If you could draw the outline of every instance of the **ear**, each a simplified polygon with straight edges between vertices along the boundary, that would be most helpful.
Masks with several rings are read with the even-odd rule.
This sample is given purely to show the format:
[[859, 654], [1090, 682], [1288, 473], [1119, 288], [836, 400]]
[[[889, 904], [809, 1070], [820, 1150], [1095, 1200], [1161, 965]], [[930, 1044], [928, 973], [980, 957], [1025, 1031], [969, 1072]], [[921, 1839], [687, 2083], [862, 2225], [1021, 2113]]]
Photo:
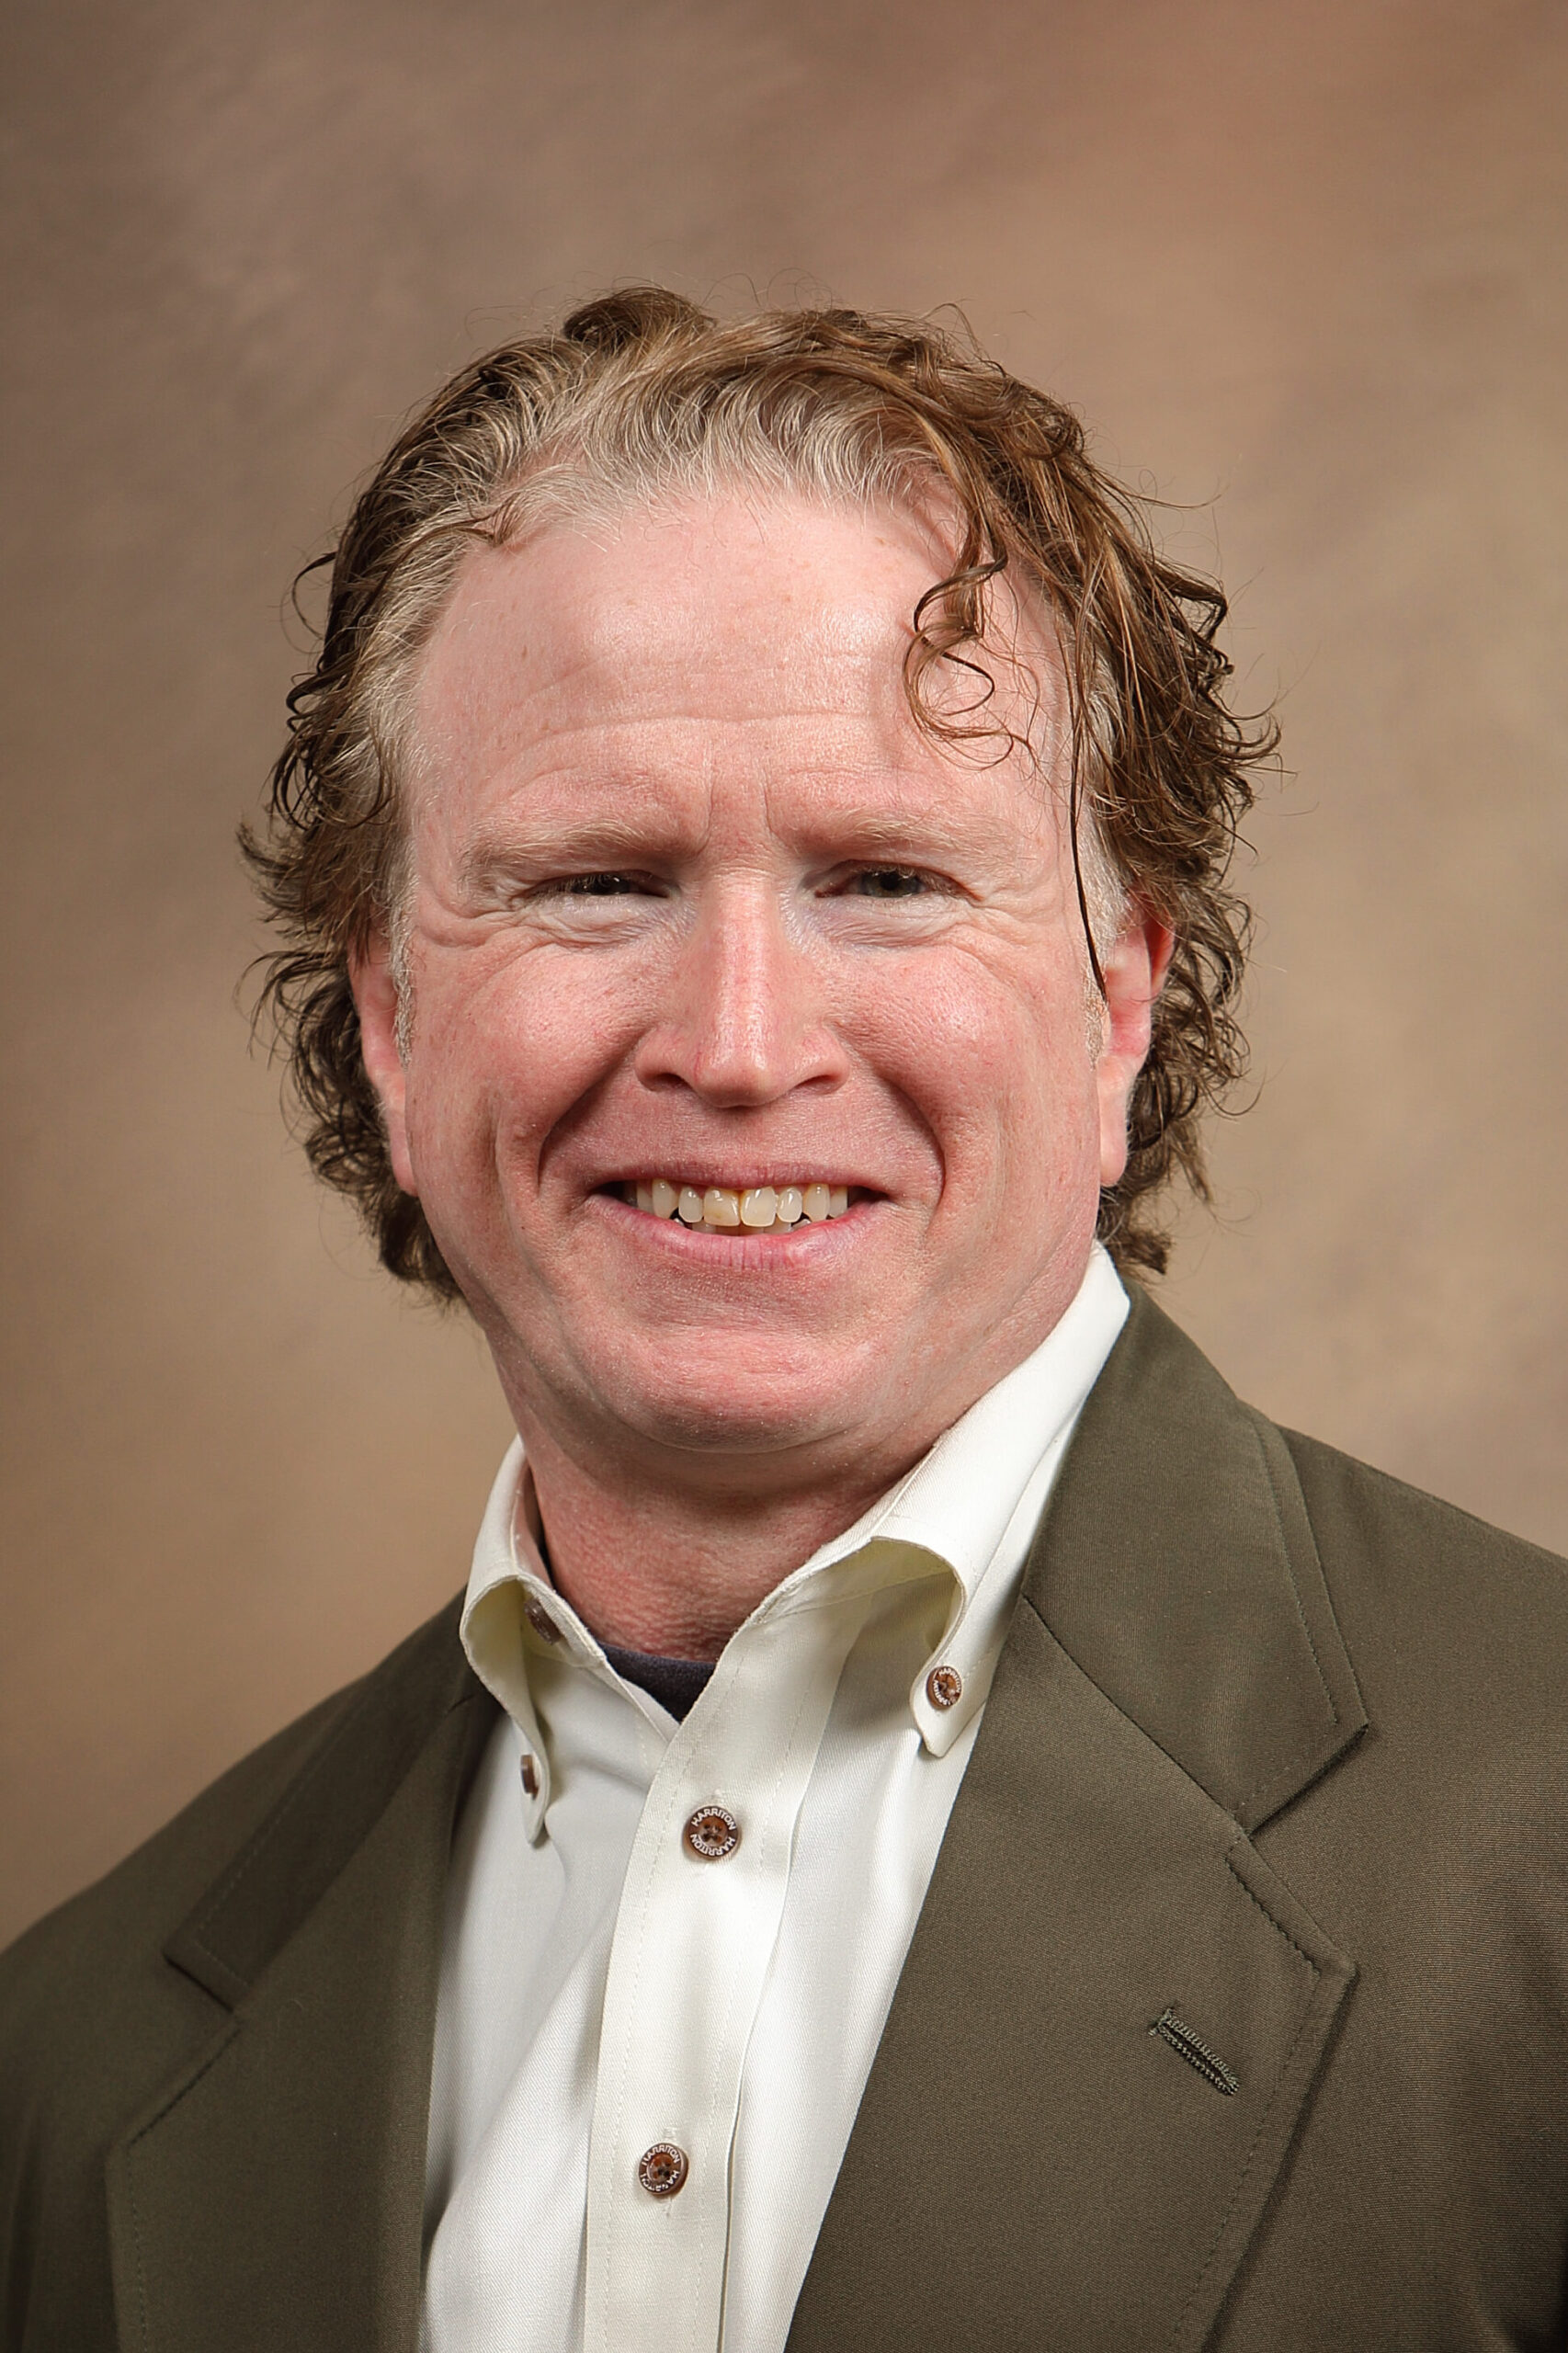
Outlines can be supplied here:
[[362, 950], [350, 955], [349, 979], [359, 1020], [362, 1061], [381, 1105], [394, 1178], [403, 1192], [418, 1194], [409, 1151], [406, 1119], [406, 1076], [397, 1035], [399, 995], [392, 968], [390, 945], [384, 934], [378, 932]]
[[1115, 942], [1100, 961], [1105, 983], [1105, 1041], [1096, 1068], [1099, 1102], [1101, 1186], [1114, 1185], [1124, 1172], [1128, 1156], [1127, 1117], [1131, 1089], [1149, 1051], [1153, 1007], [1167, 972], [1176, 939], [1171, 927], [1145, 910], [1135, 907]]

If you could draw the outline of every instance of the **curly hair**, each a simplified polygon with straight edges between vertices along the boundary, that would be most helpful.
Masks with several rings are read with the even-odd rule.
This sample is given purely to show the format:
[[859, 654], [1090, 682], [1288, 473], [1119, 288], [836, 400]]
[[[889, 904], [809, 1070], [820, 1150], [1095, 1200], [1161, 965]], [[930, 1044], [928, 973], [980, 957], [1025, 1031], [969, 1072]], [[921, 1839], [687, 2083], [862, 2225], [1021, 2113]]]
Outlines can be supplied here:
[[904, 684], [916, 722], [945, 738], [985, 732], [986, 672], [970, 716], [937, 715], [922, 689], [935, 666], [984, 648], [991, 584], [1006, 571], [1045, 603], [1063, 654], [1071, 726], [1070, 823], [1089, 965], [1103, 990], [1095, 932], [1125, 893], [1171, 927], [1176, 946], [1130, 1106], [1126, 1172], [1101, 1195], [1097, 1231], [1122, 1269], [1165, 1270], [1170, 1245], [1159, 1198], [1176, 1176], [1208, 1199], [1199, 1117], [1242, 1074], [1245, 1051], [1235, 1016], [1251, 916], [1227, 882], [1239, 824], [1255, 797], [1250, 771], [1275, 748], [1272, 722], [1244, 722], [1222, 699], [1232, 666], [1216, 641], [1228, 607], [1218, 587], [1174, 568], [1157, 553], [1143, 506], [1093, 462], [1074, 413], [1008, 374], [960, 335], [923, 321], [836, 308], [776, 310], [723, 324], [668, 290], [637, 287], [586, 303], [553, 333], [506, 344], [459, 372], [407, 426], [358, 497], [336, 548], [300, 576], [330, 565], [330, 602], [317, 661], [289, 695], [289, 739], [273, 772], [266, 826], [241, 828], [242, 849], [283, 944], [267, 959], [258, 1012], [272, 1017], [316, 1173], [355, 1200], [391, 1272], [449, 1299], [457, 1289], [418, 1202], [394, 1181], [379, 1103], [363, 1063], [350, 963], [380, 934], [397, 942], [408, 883], [401, 779], [416, 667], [469, 548], [512, 544], [546, 519], [745, 483], [853, 503], [941, 500], [957, 517], [957, 562], [915, 608]]

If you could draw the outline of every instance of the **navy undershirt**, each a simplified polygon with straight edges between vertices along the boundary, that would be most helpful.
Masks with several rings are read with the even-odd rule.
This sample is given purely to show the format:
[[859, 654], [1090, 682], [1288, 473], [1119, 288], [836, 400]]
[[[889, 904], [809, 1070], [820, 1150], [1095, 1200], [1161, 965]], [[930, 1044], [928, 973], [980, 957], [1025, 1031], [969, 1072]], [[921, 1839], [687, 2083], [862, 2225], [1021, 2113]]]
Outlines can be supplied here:
[[707, 1684], [713, 1671], [712, 1663], [661, 1656], [619, 1649], [607, 1643], [602, 1646], [608, 1663], [622, 1678], [647, 1691], [676, 1721], [683, 1721]]
[[[610, 1666], [625, 1680], [648, 1692], [676, 1722], [683, 1721], [706, 1686], [713, 1671], [712, 1664], [620, 1649], [607, 1643], [602, 1645]], [[541, 1529], [539, 1546], [547, 1574], [551, 1574], [548, 1545]]]

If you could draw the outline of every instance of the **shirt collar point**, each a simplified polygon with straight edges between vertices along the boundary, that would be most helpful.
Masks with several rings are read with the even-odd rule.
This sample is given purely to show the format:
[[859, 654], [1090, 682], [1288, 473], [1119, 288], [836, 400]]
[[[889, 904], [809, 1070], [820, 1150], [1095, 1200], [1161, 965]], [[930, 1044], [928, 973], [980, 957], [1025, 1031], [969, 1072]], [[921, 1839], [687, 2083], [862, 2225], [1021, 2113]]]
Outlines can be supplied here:
[[913, 1711], [925, 1751], [935, 1759], [945, 1757], [967, 1726], [974, 1710], [966, 1706], [940, 1715], [926, 1707], [917, 1706]]

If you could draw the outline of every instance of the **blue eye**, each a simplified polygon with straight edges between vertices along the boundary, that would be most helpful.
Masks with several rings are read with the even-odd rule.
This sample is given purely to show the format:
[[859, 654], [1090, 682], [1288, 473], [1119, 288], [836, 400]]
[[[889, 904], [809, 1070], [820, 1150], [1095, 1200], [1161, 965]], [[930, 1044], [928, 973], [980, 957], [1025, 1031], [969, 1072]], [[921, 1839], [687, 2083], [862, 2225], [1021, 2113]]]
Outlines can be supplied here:
[[921, 894], [927, 889], [927, 877], [915, 870], [890, 867], [863, 870], [855, 879], [855, 888], [860, 895], [880, 899], [904, 898]]
[[608, 896], [633, 893], [640, 886], [634, 877], [619, 872], [601, 872], [571, 877], [563, 886], [568, 895]]

